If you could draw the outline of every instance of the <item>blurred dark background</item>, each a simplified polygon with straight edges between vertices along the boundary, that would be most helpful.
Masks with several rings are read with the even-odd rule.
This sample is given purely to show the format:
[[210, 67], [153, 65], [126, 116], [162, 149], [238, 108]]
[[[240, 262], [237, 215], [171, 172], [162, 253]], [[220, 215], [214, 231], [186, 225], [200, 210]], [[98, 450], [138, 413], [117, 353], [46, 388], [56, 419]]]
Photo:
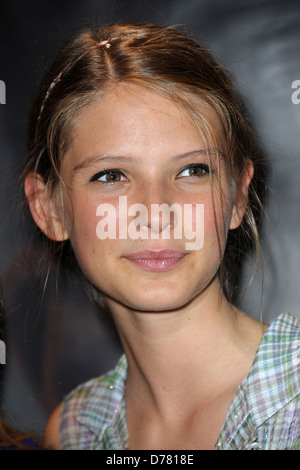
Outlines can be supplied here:
[[[200, 40], [204, 42], [222, 64], [230, 69], [236, 77], [236, 87], [246, 104], [269, 165], [267, 215], [268, 219], [264, 226], [264, 270], [259, 269], [255, 280], [243, 298], [241, 307], [254, 318], [260, 318], [262, 308], [264, 322], [270, 322], [283, 311], [289, 311], [299, 318], [300, 285], [299, 281], [300, 267], [300, 105], [292, 103], [292, 83], [300, 78], [300, 0], [163, 0], [127, 1], [114, 0], [16, 1], [1, 2], [0, 55], [0, 79], [6, 84], [6, 104], [0, 104], [0, 168], [1, 172], [0, 195], [1, 245], [0, 272], [6, 320], [7, 363], [5, 367], [3, 406], [9, 422], [22, 430], [35, 430], [40, 434], [49, 414], [67, 392], [82, 381], [102, 373], [114, 366], [122, 350], [113, 329], [98, 313], [90, 303], [79, 281], [51, 273], [47, 287], [42, 299], [44, 281], [34, 274], [41, 255], [41, 248], [36, 240], [32, 238], [20, 207], [22, 199], [18, 176], [26, 152], [25, 135], [27, 114], [35, 87], [61, 43], [76, 29], [91, 22], [148, 21], [163, 24], [182, 24]], [[252, 269], [251, 260], [247, 260], [241, 285], [246, 285]]]

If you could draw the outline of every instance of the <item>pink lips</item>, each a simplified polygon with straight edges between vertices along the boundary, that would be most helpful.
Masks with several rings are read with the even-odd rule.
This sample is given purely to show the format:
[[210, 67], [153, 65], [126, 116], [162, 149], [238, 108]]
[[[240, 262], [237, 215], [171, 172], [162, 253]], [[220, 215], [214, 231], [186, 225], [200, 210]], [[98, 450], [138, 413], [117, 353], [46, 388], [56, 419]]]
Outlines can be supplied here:
[[139, 266], [143, 269], [149, 271], [166, 271], [171, 269], [175, 266], [186, 256], [186, 252], [170, 250], [156, 251], [152, 251], [148, 250], [144, 251], [135, 253], [125, 256], [126, 259]]

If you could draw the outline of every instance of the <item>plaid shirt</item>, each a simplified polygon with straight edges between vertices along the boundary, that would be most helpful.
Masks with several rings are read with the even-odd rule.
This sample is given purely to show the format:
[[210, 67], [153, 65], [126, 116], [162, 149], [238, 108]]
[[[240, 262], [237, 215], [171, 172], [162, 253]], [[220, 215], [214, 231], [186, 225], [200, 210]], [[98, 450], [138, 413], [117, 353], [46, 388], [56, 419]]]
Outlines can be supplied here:
[[[288, 313], [284, 313], [271, 323], [264, 335], [258, 349], [252, 366], [248, 375], [239, 386], [229, 407], [227, 415], [215, 447], [216, 450], [244, 450], [248, 449], [271, 450], [300, 450], [300, 322]], [[78, 387], [65, 398], [61, 417], [60, 436], [63, 449], [99, 449], [120, 450], [128, 448], [128, 434], [126, 420], [126, 406], [124, 390], [127, 371], [126, 357], [123, 355], [114, 370], [103, 376], [89, 381]]]

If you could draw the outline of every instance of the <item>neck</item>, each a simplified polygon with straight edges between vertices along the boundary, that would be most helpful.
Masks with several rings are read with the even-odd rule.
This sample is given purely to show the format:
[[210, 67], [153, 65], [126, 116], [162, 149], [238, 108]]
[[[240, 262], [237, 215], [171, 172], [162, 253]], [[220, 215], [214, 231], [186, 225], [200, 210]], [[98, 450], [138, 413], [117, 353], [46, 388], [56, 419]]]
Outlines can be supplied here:
[[[132, 310], [111, 300], [109, 302], [128, 361], [128, 374], [125, 393], [135, 401], [135, 406], [144, 409], [146, 401], [150, 409], [155, 410], [161, 415], [172, 415], [172, 409], [182, 409], [182, 404], [193, 407], [201, 389], [201, 397], [210, 396], [213, 390], [223, 389], [229, 371], [240, 370], [240, 381], [251, 366], [262, 333], [256, 322], [240, 312], [227, 302], [220, 290], [218, 282], [213, 282], [209, 288], [209, 292], [196, 298], [184, 307], [169, 312], [142, 312]], [[188, 390], [189, 402], [185, 401]], [[169, 399], [172, 391], [172, 400]]]

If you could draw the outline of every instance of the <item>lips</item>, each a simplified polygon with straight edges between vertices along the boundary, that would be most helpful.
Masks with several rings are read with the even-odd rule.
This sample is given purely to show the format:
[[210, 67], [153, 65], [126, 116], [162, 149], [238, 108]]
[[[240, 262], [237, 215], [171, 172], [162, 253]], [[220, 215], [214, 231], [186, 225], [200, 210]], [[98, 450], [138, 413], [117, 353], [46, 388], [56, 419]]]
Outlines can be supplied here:
[[180, 263], [187, 253], [182, 251], [169, 250], [157, 251], [152, 251], [148, 250], [146, 251], [138, 252], [127, 255], [124, 257], [134, 264], [145, 270], [150, 271], [167, 271], [171, 269]]

